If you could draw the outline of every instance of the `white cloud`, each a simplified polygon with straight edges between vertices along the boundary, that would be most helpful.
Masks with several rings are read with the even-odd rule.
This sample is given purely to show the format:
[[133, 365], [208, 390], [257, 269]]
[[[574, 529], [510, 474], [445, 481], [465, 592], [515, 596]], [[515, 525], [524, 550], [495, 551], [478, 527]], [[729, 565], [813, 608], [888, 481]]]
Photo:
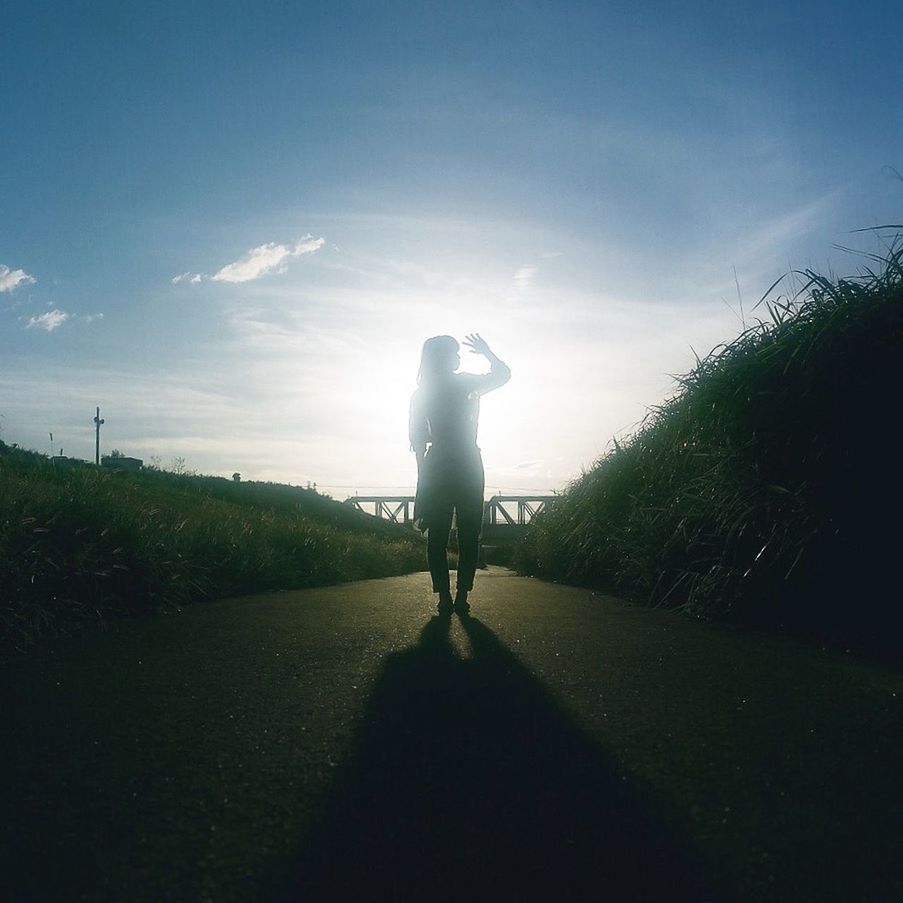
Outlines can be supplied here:
[[538, 271], [536, 266], [530, 265], [523, 265], [515, 273], [513, 278], [516, 286], [519, 290], [523, 290], [527, 288]]
[[203, 277], [201, 273], [197, 273], [186, 272], [171, 278], [171, 283], [174, 285], [183, 282], [188, 282], [192, 284], [196, 284], [201, 282]]
[[321, 238], [315, 238], [309, 233], [297, 242], [292, 252], [292, 256], [297, 256], [318, 251], [325, 243], [325, 239]]
[[32, 284], [36, 282], [36, 279], [21, 269], [11, 270], [7, 265], [0, 265], [0, 292], [8, 292], [23, 284]]
[[100, 313], [84, 315], [78, 315], [74, 318], [83, 323], [89, 324], [97, 320], [104, 320], [104, 313], [100, 312]]
[[213, 281], [240, 283], [251, 281], [272, 272], [284, 272], [284, 264], [288, 258], [315, 252], [325, 244], [325, 240], [308, 234], [301, 239], [292, 247], [274, 243], [268, 243], [252, 249], [242, 258], [223, 267], [211, 277]]
[[268, 243], [252, 249], [242, 259], [226, 265], [212, 276], [212, 280], [233, 283], [242, 283], [256, 279], [280, 267], [289, 255], [291, 251], [284, 245], [272, 243]]
[[51, 332], [55, 330], [70, 318], [69, 314], [58, 309], [54, 309], [38, 316], [29, 317], [26, 323], [26, 329], [36, 328]]

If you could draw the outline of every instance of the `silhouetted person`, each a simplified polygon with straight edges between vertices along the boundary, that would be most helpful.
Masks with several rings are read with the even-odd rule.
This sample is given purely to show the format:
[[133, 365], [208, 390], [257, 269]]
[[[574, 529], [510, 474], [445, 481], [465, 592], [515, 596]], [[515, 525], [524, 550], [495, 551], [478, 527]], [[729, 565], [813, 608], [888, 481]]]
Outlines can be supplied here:
[[[438, 336], [427, 339], [423, 346], [417, 389], [412, 397], [410, 412], [410, 441], [417, 460], [418, 480], [414, 511], [414, 523], [428, 534], [428, 559], [433, 592], [439, 594], [438, 611], [447, 613], [454, 609], [463, 613], [468, 610], [467, 594], [472, 589], [478, 554], [483, 511], [484, 470], [477, 438], [480, 396], [506, 383], [510, 378], [510, 369], [493, 352], [477, 333], [466, 337], [464, 345], [487, 359], [491, 366], [490, 372], [482, 375], [456, 372], [460, 366], [459, 343], [450, 336]], [[450, 588], [447, 550], [453, 514], [457, 522], [458, 562], [456, 594], [453, 604]]]

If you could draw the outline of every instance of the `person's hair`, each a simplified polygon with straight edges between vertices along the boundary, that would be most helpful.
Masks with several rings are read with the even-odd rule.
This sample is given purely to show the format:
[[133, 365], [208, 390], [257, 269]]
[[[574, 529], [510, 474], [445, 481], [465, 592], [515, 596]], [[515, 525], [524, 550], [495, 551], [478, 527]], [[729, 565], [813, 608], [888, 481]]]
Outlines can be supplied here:
[[454, 371], [452, 363], [454, 356], [459, 352], [459, 344], [452, 336], [442, 335], [429, 338], [423, 344], [420, 367], [418, 372], [417, 381], [418, 385], [428, 384]]

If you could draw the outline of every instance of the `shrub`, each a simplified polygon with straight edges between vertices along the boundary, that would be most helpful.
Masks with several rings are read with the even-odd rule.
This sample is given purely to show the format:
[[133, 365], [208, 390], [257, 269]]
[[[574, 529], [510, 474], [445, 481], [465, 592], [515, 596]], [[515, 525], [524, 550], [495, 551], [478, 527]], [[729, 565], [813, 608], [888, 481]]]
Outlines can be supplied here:
[[896, 242], [875, 270], [855, 279], [832, 280], [808, 271], [806, 288], [793, 297], [763, 298], [768, 315], [727, 345], [717, 348], [679, 381], [677, 394], [650, 414], [630, 441], [618, 445], [578, 479], [536, 523], [516, 552], [516, 566], [523, 573], [602, 588], [641, 602], [682, 609], [700, 617], [726, 617], [830, 633], [880, 632], [903, 622], [895, 597], [894, 541], [884, 526], [889, 512], [896, 519], [900, 497], [895, 429], [903, 382], [903, 251]]
[[310, 491], [272, 484], [235, 483], [217, 478], [106, 471], [87, 466], [56, 470], [43, 456], [2, 447], [0, 457], [0, 645], [24, 647], [43, 634], [60, 632], [79, 622], [182, 605], [193, 601], [237, 594], [323, 585], [347, 580], [386, 576], [423, 568], [423, 542], [412, 531], [374, 519]]

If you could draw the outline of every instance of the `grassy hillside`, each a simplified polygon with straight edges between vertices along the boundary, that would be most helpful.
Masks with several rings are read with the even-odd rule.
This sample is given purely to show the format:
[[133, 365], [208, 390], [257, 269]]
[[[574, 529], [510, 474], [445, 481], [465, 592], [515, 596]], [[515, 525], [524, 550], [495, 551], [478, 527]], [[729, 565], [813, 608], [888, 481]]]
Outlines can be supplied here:
[[414, 533], [369, 517], [309, 490], [273, 484], [237, 483], [214, 477], [179, 476], [157, 472], [125, 473], [88, 467], [54, 468], [45, 457], [0, 445], [0, 647], [25, 646], [42, 634], [57, 632], [79, 622], [181, 605], [194, 600], [270, 590], [305, 587], [408, 572], [424, 567], [423, 545]]
[[808, 286], [793, 298], [778, 297], [759, 307], [765, 317], [731, 343], [715, 350], [681, 381], [674, 397], [649, 416], [636, 434], [590, 468], [537, 523], [516, 554], [521, 573], [603, 588], [649, 604], [685, 609], [698, 616], [735, 618], [770, 625], [778, 624], [836, 638], [884, 634], [903, 625], [897, 580], [900, 488], [900, 453], [896, 438], [903, 384], [903, 251], [897, 243], [863, 278], [833, 280], [808, 272]]

